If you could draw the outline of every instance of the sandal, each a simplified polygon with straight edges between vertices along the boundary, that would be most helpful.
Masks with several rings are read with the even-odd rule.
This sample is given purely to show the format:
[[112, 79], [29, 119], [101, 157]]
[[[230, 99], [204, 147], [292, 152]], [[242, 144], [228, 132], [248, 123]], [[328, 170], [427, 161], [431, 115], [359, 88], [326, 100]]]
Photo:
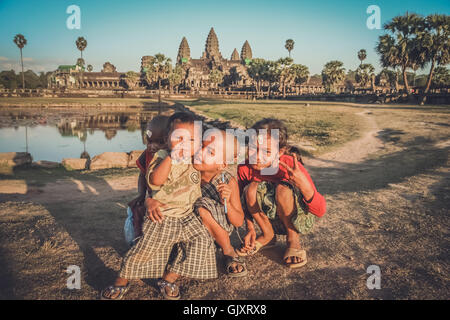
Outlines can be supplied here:
[[255, 241], [255, 247], [252, 249], [248, 251], [241, 251], [245, 248], [241, 247], [240, 249], [236, 249], [235, 252], [241, 257], [250, 256], [255, 254], [259, 251], [264, 248], [266, 249], [274, 247], [276, 244], [276, 238], [275, 236], [265, 245], [261, 244], [259, 241]]
[[[306, 252], [305, 250], [296, 248], [287, 248], [283, 259], [288, 267], [291, 268], [297, 268], [303, 266], [307, 263]], [[288, 263], [287, 264], [286, 259], [290, 257], [297, 257], [301, 259], [301, 261], [297, 263]]]
[[[180, 291], [178, 287], [175, 283], [171, 283], [165, 280], [161, 279], [159, 280], [158, 280], [157, 284], [160, 289], [161, 292], [165, 299], [172, 300], [179, 300], [181, 296], [180, 293]], [[178, 295], [176, 296], [172, 296], [167, 294], [166, 287], [168, 287], [171, 289], [172, 293], [177, 289], [178, 289]]]
[[[106, 288], [101, 291], [101, 297], [100, 295], [101, 300], [121, 300], [125, 294], [128, 290], [130, 286], [129, 282], [126, 286], [116, 286], [112, 285]], [[107, 297], [106, 298], [105, 293], [108, 292], [110, 293], [109, 297]], [[116, 297], [112, 298], [118, 291], [120, 293]]]
[[[244, 262], [242, 258], [238, 256], [233, 257], [228, 255], [225, 255], [225, 262], [226, 270], [227, 274], [231, 277], [242, 277], [247, 275], [248, 273], [245, 262]], [[232, 266], [234, 263], [239, 270], [240, 265], [242, 267], [242, 271], [238, 272], [233, 272]]]

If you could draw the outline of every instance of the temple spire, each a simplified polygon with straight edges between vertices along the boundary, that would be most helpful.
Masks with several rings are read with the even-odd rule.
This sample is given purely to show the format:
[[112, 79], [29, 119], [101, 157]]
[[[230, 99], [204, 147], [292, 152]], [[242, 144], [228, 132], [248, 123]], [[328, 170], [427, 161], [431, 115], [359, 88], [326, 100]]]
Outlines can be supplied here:
[[231, 58], [231, 60], [239, 60], [239, 55], [237, 50], [236, 47], [232, 53]]
[[190, 58], [190, 49], [186, 38], [184, 37], [183, 37], [179, 47], [177, 59], [177, 64], [188, 62]]
[[214, 28], [211, 28], [206, 41], [205, 48], [206, 57], [210, 59], [212, 59], [214, 56], [221, 57], [221, 55], [219, 49], [219, 44], [217, 36], [214, 30]]
[[245, 61], [247, 59], [252, 59], [252, 51], [250, 46], [247, 39], [243, 45], [241, 52], [241, 60]]

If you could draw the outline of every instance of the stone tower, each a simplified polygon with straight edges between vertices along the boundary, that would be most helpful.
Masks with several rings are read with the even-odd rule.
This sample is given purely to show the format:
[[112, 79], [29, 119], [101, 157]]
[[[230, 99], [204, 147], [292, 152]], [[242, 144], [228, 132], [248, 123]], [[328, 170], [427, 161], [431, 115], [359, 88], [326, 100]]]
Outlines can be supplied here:
[[252, 59], [252, 51], [250, 46], [247, 39], [243, 45], [241, 52], [241, 60], [245, 61], [247, 59]]
[[217, 36], [214, 30], [214, 28], [211, 28], [206, 41], [205, 50], [204, 56], [209, 59], [213, 59], [214, 57], [218, 58], [222, 58], [219, 50], [219, 44]]
[[236, 47], [232, 53], [231, 58], [231, 60], [236, 60], [234, 61], [239, 60], [240, 60], [239, 57], [238, 51], [236, 49]]
[[190, 49], [186, 38], [184, 37], [183, 37], [179, 47], [177, 59], [177, 64], [180, 64], [188, 62], [190, 58]]

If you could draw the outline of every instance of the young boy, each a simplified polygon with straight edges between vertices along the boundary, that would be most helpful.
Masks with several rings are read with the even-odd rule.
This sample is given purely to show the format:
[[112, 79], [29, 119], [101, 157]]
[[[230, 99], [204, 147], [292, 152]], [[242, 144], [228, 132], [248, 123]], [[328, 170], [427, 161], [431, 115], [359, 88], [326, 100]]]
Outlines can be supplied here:
[[[176, 113], [169, 118], [168, 150], [159, 150], [152, 160], [147, 171], [146, 179], [152, 191], [152, 198], [165, 203], [158, 212], [149, 210], [143, 226], [143, 235], [136, 245], [128, 251], [123, 261], [119, 275], [114, 284], [103, 290], [101, 294], [102, 299], [112, 300], [121, 299], [129, 287], [129, 280], [147, 278], [163, 278], [158, 281], [158, 285], [164, 297], [175, 301], [180, 298], [179, 288], [174, 282], [181, 276], [200, 279], [209, 279], [217, 277], [217, 272], [214, 249], [214, 245], [206, 229], [193, 212], [192, 205], [201, 194], [200, 187], [200, 174], [194, 169], [190, 160], [200, 146], [194, 139], [194, 119], [191, 115], [184, 113]], [[180, 248], [171, 266], [167, 265], [172, 250], [175, 246]]]
[[244, 219], [244, 213], [241, 207], [238, 184], [236, 180], [226, 169], [229, 162], [234, 162], [237, 157], [238, 147], [236, 139], [233, 134], [228, 134], [221, 130], [217, 130], [215, 135], [205, 137], [201, 153], [202, 163], [194, 163], [194, 168], [201, 172], [202, 197], [198, 199], [194, 205], [195, 211], [201, 218], [204, 225], [208, 230], [210, 234], [221, 248], [225, 258], [226, 271], [230, 277], [241, 277], [247, 274], [245, 263], [236, 253], [230, 241], [230, 235], [236, 227], [240, 227], [243, 223]]
[[[284, 256], [284, 263], [291, 268], [297, 268], [307, 264], [306, 251], [300, 248], [299, 233], [305, 234], [310, 231], [314, 223], [314, 216], [322, 217], [326, 210], [326, 203], [324, 198], [317, 190], [309, 174], [298, 159], [296, 154], [289, 154], [291, 147], [287, 145], [288, 138], [286, 125], [280, 120], [267, 118], [257, 122], [251, 127], [257, 131], [267, 129], [266, 142], [258, 138], [253, 142], [256, 147], [249, 151], [249, 160], [256, 152], [258, 156], [256, 162], [239, 165], [238, 170], [239, 185], [242, 195], [243, 205], [251, 216], [246, 218], [248, 232], [244, 239], [245, 244], [237, 253], [241, 256], [252, 255], [275, 240], [274, 233], [286, 234], [288, 246]], [[275, 173], [270, 175], [263, 174], [263, 168], [275, 167], [276, 163], [280, 164]], [[256, 239], [256, 235], [253, 220], [257, 222], [262, 231], [262, 235]], [[272, 130], [278, 130], [278, 140], [271, 135]]]
[[138, 181], [138, 196], [127, 204], [131, 208], [133, 215], [133, 222], [135, 241], [142, 236], [142, 227], [145, 213], [144, 201], [148, 192], [150, 196], [152, 191], [148, 188], [147, 183], [145, 178], [149, 164], [158, 150], [166, 148], [166, 138], [169, 116], [157, 115], [147, 124], [145, 133], [146, 135], [147, 148], [139, 157], [135, 162], [140, 170]]

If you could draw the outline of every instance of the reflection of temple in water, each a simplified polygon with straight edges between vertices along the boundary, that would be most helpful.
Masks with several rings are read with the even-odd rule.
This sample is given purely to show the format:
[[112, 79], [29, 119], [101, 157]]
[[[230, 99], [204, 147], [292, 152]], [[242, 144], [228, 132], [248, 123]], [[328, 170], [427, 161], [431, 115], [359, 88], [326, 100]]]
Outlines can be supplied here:
[[153, 114], [145, 113], [100, 113], [102, 114], [80, 116], [67, 118], [62, 118], [57, 125], [58, 129], [62, 136], [76, 136], [80, 137], [80, 135], [88, 131], [92, 134], [96, 130], [102, 130], [105, 134], [106, 139], [110, 140], [116, 136], [118, 130], [123, 130], [125, 129], [131, 132], [138, 130], [143, 134], [145, 130], [146, 124], [153, 116]]

